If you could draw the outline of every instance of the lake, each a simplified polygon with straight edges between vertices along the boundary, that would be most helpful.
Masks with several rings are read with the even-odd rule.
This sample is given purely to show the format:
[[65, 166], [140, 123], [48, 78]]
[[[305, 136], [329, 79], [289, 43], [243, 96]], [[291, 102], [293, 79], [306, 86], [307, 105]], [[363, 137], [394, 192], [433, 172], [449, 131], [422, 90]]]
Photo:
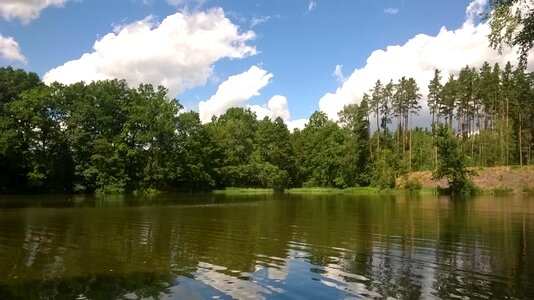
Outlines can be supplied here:
[[404, 299], [431, 298], [495, 299], [512, 298], [534, 299], [534, 199], [521, 196], [499, 197], [481, 197], [468, 200], [452, 200], [446, 197], [418, 196], [284, 195], [180, 195], [167, 194], [145, 199], [118, 197], [104, 199], [79, 196], [0, 196], [0, 299], [133, 299], [144, 298], [167, 299], [302, 299], [393, 298]]

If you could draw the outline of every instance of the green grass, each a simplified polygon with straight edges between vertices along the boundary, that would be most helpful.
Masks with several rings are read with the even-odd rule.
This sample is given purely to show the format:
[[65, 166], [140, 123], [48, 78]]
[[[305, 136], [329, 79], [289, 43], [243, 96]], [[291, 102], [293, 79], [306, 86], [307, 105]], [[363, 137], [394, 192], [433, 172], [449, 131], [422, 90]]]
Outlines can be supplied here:
[[135, 190], [133, 193], [134, 196], [153, 196], [157, 195], [161, 193], [162, 192], [158, 190], [153, 188], [146, 188], [148, 189], [143, 189]]
[[420, 195], [437, 195], [438, 193], [437, 189], [435, 188], [430, 188], [424, 187], [416, 191], [415, 192]]
[[508, 188], [495, 188], [488, 191], [495, 196], [507, 196], [513, 193], [513, 190]]
[[386, 194], [390, 194], [397, 193], [404, 190], [396, 189], [382, 189], [374, 187], [357, 187], [353, 188], [347, 188], [342, 190], [342, 192], [346, 194], [357, 195], [373, 195]]
[[515, 194], [519, 194], [534, 195], [534, 188], [530, 187], [524, 187], [519, 189], [501, 188], [496, 188], [485, 191], [488, 193], [495, 196], [507, 196]]
[[125, 206], [126, 198], [124, 194], [96, 194], [94, 200], [95, 198], [95, 206], [98, 207], [121, 207]]
[[304, 188], [295, 188], [287, 190], [286, 189], [286, 193], [315, 193], [319, 194], [332, 193], [341, 193], [342, 191], [341, 189], [335, 188], [329, 188], [311, 187], [308, 187]]
[[223, 190], [214, 190], [213, 193], [220, 194], [267, 194], [274, 193], [274, 189], [256, 188], [234, 188], [230, 187]]
[[436, 194], [436, 189], [430, 188], [424, 188], [415, 190], [394, 188], [382, 189], [374, 187], [356, 187], [352, 188], [341, 189], [337, 188], [296, 188], [285, 191], [288, 193], [301, 194], [339, 194], [362, 195], [385, 195], [400, 194], [409, 193], [427, 195], [432, 195]]
[[482, 195], [503, 196], [507, 196], [520, 194], [529, 195], [534, 195], [534, 188], [530, 187], [523, 187], [518, 189], [514, 189], [502, 187], [498, 187], [498, 188], [487, 189], [483, 189], [477, 188], [475, 194], [476, 195]]

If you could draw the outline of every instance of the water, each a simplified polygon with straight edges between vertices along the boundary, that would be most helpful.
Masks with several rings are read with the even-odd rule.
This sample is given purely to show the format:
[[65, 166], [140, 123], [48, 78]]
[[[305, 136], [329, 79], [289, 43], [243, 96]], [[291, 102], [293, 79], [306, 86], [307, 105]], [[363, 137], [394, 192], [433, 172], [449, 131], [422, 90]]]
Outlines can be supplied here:
[[131, 299], [144, 298], [167, 299], [283, 299], [394, 298], [403, 299], [426, 298], [499, 299], [510, 298], [534, 298], [534, 200], [518, 196], [497, 198], [486, 197], [463, 201], [453, 201], [447, 198], [398, 196], [372, 197], [334, 195], [236, 195], [165, 195], [150, 199], [130, 199], [124, 198], [100, 199], [66, 196], [0, 197], [0, 299]]

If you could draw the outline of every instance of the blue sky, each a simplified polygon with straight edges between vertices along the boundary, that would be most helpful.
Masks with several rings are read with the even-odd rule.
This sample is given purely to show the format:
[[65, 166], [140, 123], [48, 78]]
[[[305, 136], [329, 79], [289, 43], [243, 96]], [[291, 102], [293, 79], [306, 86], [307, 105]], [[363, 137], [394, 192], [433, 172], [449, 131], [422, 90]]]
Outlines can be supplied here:
[[172, 93], [187, 109], [199, 110], [199, 102], [205, 120], [222, 112], [230, 106], [249, 106], [260, 116], [281, 116], [292, 126], [301, 126], [314, 110], [324, 110], [332, 119], [343, 105], [354, 102], [378, 79], [388, 81], [404, 75], [416, 78], [424, 95], [429, 76], [435, 67], [442, 69], [445, 76], [453, 74], [466, 64], [477, 66], [485, 60], [500, 62], [516, 58], [511, 51], [505, 51], [504, 56], [499, 56], [486, 45], [487, 24], [481, 24], [476, 15], [487, 2], [483, 0], [428, 1], [420, 0], [327, 1], [323, 0], [244, 0], [240, 1], [144, 0], [7, 0], [0, 3], [0, 63], [35, 71], [47, 82], [56, 80], [67, 83], [74, 80], [89, 80], [124, 77], [133, 85], [143, 82], [166, 85]]

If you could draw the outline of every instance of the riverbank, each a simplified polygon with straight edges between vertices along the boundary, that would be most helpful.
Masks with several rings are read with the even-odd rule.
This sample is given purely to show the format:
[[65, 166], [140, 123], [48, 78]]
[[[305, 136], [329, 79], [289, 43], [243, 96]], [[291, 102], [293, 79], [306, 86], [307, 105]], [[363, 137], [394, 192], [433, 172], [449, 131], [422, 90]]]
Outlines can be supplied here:
[[[499, 166], [495, 167], [476, 167], [471, 169], [476, 173], [471, 178], [477, 189], [477, 194], [505, 195], [512, 194], [534, 194], [534, 166]], [[397, 179], [396, 188], [386, 189], [381, 189], [373, 187], [362, 187], [341, 189], [337, 188], [323, 188], [319, 187], [301, 188], [296, 188], [285, 190], [284, 193], [295, 194], [343, 194], [366, 195], [403, 194], [406, 193], [429, 194], [438, 194], [438, 188], [447, 188], [447, 181], [444, 179], [437, 181], [433, 180], [431, 171], [411, 172], [406, 176]], [[274, 193], [273, 189], [239, 188], [226, 188], [228, 189], [214, 191], [214, 193], [235, 194], [245, 194]], [[405, 188], [406, 182], [410, 182], [414, 189], [409, 189]]]
[[213, 193], [218, 194], [257, 194], [272, 193], [276, 192], [272, 189], [264, 188], [236, 188], [230, 187], [223, 190], [214, 190]]
[[[283, 193], [292, 194], [340, 194], [363, 195], [389, 195], [409, 193], [426, 194], [435, 194], [437, 190], [434, 188], [425, 188], [410, 190], [412, 189], [398, 188], [381, 189], [373, 187], [358, 187], [342, 189], [338, 188], [306, 187], [308, 188], [294, 188], [285, 190]], [[255, 188], [228, 188], [224, 190], [216, 190], [212, 193], [221, 194], [258, 194], [267, 193], [265, 194], [275, 193], [275, 191], [271, 189]]]
[[396, 188], [392, 188], [382, 189], [374, 187], [355, 187], [351, 188], [347, 188], [343, 189], [335, 188], [295, 188], [287, 190], [286, 193], [293, 194], [341, 194], [364, 195], [390, 195], [394, 194], [415, 193], [422, 194], [420, 193], [428, 194], [432, 194], [436, 192], [436, 189], [414, 189]]
[[[495, 167], [476, 167], [471, 169], [476, 173], [471, 178], [476, 187], [483, 193], [498, 194], [523, 193], [534, 194], [534, 166], [499, 166]], [[403, 187], [406, 182], [419, 182], [423, 189], [435, 189], [439, 187], [443, 188], [448, 186], [445, 179], [439, 181], [433, 180], [431, 171], [422, 171], [420, 172], [413, 172], [404, 177], [397, 180], [397, 187]]]

